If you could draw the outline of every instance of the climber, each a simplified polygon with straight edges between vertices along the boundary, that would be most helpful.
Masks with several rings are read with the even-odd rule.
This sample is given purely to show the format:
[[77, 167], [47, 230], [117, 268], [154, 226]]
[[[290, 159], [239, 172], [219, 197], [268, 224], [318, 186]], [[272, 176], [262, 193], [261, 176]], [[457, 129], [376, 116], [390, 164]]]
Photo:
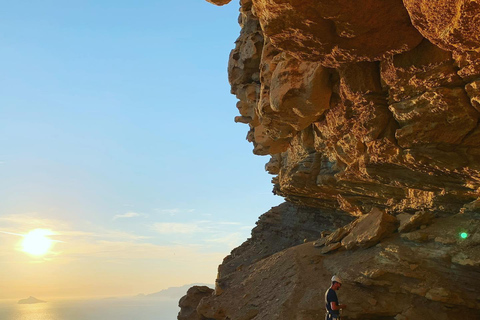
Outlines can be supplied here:
[[326, 320], [340, 319], [340, 310], [348, 307], [343, 304], [339, 304], [336, 292], [335, 291], [339, 290], [342, 284], [342, 282], [340, 278], [334, 275], [331, 279], [332, 283], [331, 287], [327, 290], [325, 294]]

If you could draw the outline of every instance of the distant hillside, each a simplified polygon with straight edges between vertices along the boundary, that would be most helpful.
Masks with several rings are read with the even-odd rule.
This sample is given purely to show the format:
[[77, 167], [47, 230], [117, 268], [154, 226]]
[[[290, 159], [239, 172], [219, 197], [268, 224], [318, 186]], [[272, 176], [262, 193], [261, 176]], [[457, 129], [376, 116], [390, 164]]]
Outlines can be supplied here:
[[140, 298], [171, 299], [177, 300], [184, 296], [189, 288], [193, 286], [207, 286], [211, 288], [215, 287], [211, 284], [206, 284], [196, 283], [194, 284], [190, 284], [179, 287], [171, 287], [155, 293], [149, 294], [143, 295], [145, 294], [140, 294], [136, 297]]

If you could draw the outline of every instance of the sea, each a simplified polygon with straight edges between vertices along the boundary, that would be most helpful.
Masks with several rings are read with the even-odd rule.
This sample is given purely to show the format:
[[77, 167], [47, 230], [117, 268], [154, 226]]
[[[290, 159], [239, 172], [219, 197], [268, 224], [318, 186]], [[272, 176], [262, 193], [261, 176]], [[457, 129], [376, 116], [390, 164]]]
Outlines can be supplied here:
[[102, 300], [83, 300], [61, 301], [50, 301], [46, 303], [28, 304], [18, 304], [17, 301], [0, 301], [0, 320], [176, 320], [179, 311], [178, 300], [138, 299], [106, 299]]

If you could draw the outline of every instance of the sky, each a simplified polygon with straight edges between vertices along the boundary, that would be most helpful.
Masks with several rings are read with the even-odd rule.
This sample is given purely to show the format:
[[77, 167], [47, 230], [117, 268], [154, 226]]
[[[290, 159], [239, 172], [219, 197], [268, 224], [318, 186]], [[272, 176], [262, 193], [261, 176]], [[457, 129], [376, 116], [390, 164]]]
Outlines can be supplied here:
[[[29, 2], [13, 1], [3, 3], [0, 18], [0, 266], [0, 299], [20, 299], [32, 295], [38, 298], [60, 297], [119, 296], [156, 292], [169, 287], [193, 283], [214, 283], [218, 266], [229, 252], [248, 238], [258, 216], [284, 200], [272, 194], [271, 177], [263, 170], [268, 158], [252, 155], [253, 146], [245, 140], [248, 127], [233, 121], [238, 112], [227, 78], [228, 57], [240, 30], [237, 21], [239, 5], [237, 0], [220, 8], [201, 0], [77, 1], [37, 0]], [[30, 231], [37, 229], [51, 230], [48, 239], [55, 240], [46, 255], [32, 255], [22, 249], [22, 242]]]

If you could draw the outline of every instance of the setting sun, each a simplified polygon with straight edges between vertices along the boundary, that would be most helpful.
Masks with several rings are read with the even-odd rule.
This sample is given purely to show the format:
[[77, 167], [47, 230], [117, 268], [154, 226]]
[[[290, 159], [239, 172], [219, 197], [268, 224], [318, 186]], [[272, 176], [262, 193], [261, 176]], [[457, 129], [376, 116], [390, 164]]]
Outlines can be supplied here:
[[22, 243], [22, 250], [27, 253], [34, 255], [43, 255], [47, 253], [50, 248], [52, 244], [52, 240], [47, 237], [53, 234], [50, 230], [44, 229], [35, 229], [26, 234]]

